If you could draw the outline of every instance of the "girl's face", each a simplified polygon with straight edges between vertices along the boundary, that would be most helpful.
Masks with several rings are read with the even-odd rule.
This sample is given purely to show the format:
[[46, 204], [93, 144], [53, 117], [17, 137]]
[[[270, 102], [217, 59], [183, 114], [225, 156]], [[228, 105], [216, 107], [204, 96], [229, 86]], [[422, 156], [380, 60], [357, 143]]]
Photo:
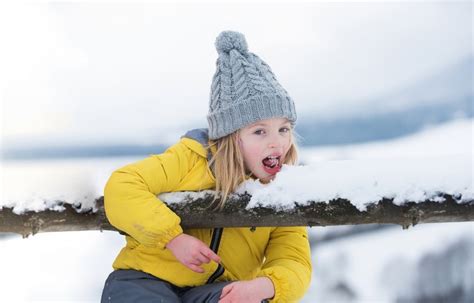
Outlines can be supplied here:
[[239, 130], [239, 135], [238, 137], [240, 149], [243, 155], [245, 167], [248, 174], [249, 170], [253, 175], [265, 183], [267, 183], [274, 178], [276, 174], [280, 169], [287, 153], [291, 145], [291, 123], [285, 118], [274, 118], [270, 119], [262, 120], [247, 126]]

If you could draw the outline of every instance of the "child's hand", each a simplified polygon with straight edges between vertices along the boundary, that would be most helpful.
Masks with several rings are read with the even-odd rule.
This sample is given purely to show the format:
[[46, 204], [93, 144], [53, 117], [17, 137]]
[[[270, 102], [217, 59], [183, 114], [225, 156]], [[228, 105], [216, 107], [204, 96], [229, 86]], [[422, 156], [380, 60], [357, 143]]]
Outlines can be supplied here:
[[216, 254], [203, 242], [196, 238], [186, 234], [180, 234], [171, 240], [166, 246], [181, 263], [190, 269], [198, 273], [203, 273], [204, 269], [199, 266], [203, 263], [208, 263], [212, 260], [218, 263], [220, 262], [220, 257]]
[[269, 278], [265, 277], [260, 277], [250, 281], [240, 281], [234, 282], [225, 286], [222, 290], [220, 298], [219, 303], [238, 303], [242, 302], [249, 303], [259, 303], [263, 300], [271, 298], [274, 296], [274, 287], [272, 282]]

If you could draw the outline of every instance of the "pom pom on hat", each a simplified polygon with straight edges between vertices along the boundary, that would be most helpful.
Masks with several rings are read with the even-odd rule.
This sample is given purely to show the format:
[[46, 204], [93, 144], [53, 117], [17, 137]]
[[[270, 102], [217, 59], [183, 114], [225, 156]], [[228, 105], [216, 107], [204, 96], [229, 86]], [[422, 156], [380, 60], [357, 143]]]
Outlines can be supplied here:
[[238, 32], [232, 31], [222, 31], [216, 39], [215, 44], [218, 53], [229, 53], [233, 49], [235, 49], [241, 53], [244, 54], [248, 52], [248, 46], [246, 41], [244, 35]]

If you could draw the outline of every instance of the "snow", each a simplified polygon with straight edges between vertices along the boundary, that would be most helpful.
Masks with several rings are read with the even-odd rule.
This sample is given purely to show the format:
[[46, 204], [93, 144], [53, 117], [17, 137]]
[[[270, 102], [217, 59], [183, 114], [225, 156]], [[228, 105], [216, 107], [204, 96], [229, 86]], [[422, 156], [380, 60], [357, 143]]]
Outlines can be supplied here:
[[215, 191], [209, 190], [202, 190], [204, 191], [196, 192], [177, 192], [165, 193], [158, 195], [158, 198], [167, 203], [171, 203], [175, 204], [178, 203], [182, 203], [191, 199], [193, 200], [205, 198], [208, 195], [213, 195]]
[[256, 181], [246, 181], [238, 191], [242, 192], [246, 191], [253, 195], [247, 209], [258, 205], [269, 206], [275, 206], [279, 208], [293, 208], [294, 202], [319, 201], [328, 202], [333, 199], [340, 198], [347, 199], [361, 211], [365, 211], [368, 204], [380, 201], [383, 197], [394, 198], [394, 203], [399, 205], [406, 201], [421, 202], [436, 197], [439, 192], [444, 192], [452, 195], [461, 194], [462, 198], [459, 202], [470, 201], [474, 199], [472, 172], [466, 164], [470, 162], [471, 157], [467, 155], [461, 156], [448, 156], [413, 159], [386, 159], [323, 161], [307, 166], [300, 166], [292, 167], [284, 165], [281, 172], [277, 176], [274, 181], [267, 185], [263, 185]]
[[[404, 231], [399, 227], [315, 245], [312, 249], [313, 267], [313, 278], [308, 292], [302, 302], [395, 302], [397, 293], [413, 291], [413, 282], [419, 270], [415, 265], [425, 254], [441, 252], [456, 241], [474, 241], [474, 222], [459, 223], [421, 224]], [[0, 283], [1, 287], [0, 302], [98, 302], [105, 279], [112, 270], [111, 264], [124, 244], [124, 237], [114, 232], [83, 231], [38, 234], [27, 239], [16, 236], [0, 239]], [[442, 190], [462, 190], [467, 185], [472, 187], [472, 120], [460, 120], [402, 139], [376, 143], [336, 147], [301, 149], [300, 155], [303, 163], [317, 169], [320, 174], [330, 167], [350, 163], [356, 165], [337, 181], [359, 182], [368, 186], [347, 192], [354, 201], [370, 201], [364, 190], [374, 190], [372, 180], [382, 169], [392, 170], [392, 178], [397, 179], [397, 174], [402, 173], [391, 163], [396, 159], [410, 171], [411, 182], [440, 186]], [[7, 197], [12, 201], [30, 197], [31, 201], [47, 197], [85, 203], [89, 198], [102, 195], [103, 186], [113, 170], [123, 165], [141, 159], [136, 157], [104, 159], [75, 159], [51, 161], [15, 161], [2, 163], [3, 183], [2, 202]], [[293, 171], [284, 169], [279, 177], [266, 188], [273, 186], [278, 187], [277, 179], [293, 178]], [[425, 183], [418, 174], [421, 169], [430, 169], [432, 176]], [[321, 180], [309, 178], [305, 166], [296, 168], [301, 169], [312, 188]], [[464, 268], [474, 268], [473, 255], [469, 258], [459, 260]], [[378, 187], [383, 188], [391, 180], [377, 175]], [[327, 227], [312, 227], [308, 232], [320, 234], [330, 229]], [[352, 297], [339, 290], [342, 281], [353, 293]], [[19, 204], [19, 209], [29, 207], [40, 209], [45, 206], [33, 204]], [[363, 180], [359, 180], [361, 174], [356, 173], [365, 162]], [[408, 192], [401, 196], [413, 199], [412, 193]], [[447, 176], [444, 180], [439, 171]], [[423, 150], [418, 152], [414, 146]]]
[[[465, 164], [471, 161], [471, 155], [453, 155], [445, 156], [406, 159], [378, 159], [321, 161], [307, 166], [293, 166], [283, 165], [281, 172], [277, 174], [276, 179], [268, 184], [263, 184], [256, 180], [249, 180], [245, 182], [237, 189], [236, 193], [241, 194], [246, 192], [253, 195], [246, 209], [259, 206], [272, 207], [279, 209], [289, 209], [294, 207], [296, 202], [302, 205], [309, 201], [328, 202], [333, 199], [344, 198], [348, 200], [361, 211], [365, 211], [368, 204], [377, 202], [384, 198], [393, 198], [395, 204], [400, 205], [406, 202], [422, 202], [428, 199], [433, 201], [444, 202], [444, 198], [437, 196], [440, 192], [452, 195], [461, 195], [457, 202], [461, 203], [474, 200], [474, 194], [471, 168]], [[168, 193], [159, 195], [159, 198], [168, 203], [179, 203], [186, 199], [199, 199], [213, 192], [207, 190], [195, 193], [191, 192]]]
[[[460, 223], [424, 224], [403, 231], [399, 228], [394, 228], [387, 231], [371, 233], [367, 235], [348, 238], [338, 241], [334, 241], [319, 247], [317, 243], [312, 251], [312, 258], [314, 270], [310, 289], [302, 302], [347, 302], [352, 300], [340, 300], [334, 286], [342, 280], [352, 289], [357, 291], [358, 300], [352, 302], [395, 302], [394, 291], [409, 292], [412, 288], [416, 269], [415, 264], [427, 253], [433, 254], [440, 252], [453, 243], [465, 239], [474, 245], [474, 226], [473, 222]], [[311, 232], [317, 232], [324, 227], [311, 228]], [[464, 266], [474, 266], [473, 258]], [[394, 264], [397, 268], [388, 268]], [[445, 283], [449, 283], [447, 277]]]
[[114, 258], [125, 244], [124, 237], [115, 232], [81, 231], [79, 232], [57, 232], [37, 234], [26, 239], [17, 236], [0, 240], [0, 266], [2, 273], [0, 277], [0, 302], [99, 302], [100, 295], [107, 275], [112, 271], [111, 265]]
[[81, 209], [94, 208], [94, 200], [103, 195], [103, 188], [112, 171], [125, 164], [139, 160], [139, 157], [118, 157], [116, 158], [82, 158], [76, 159], [8, 161], [2, 162], [3, 185], [1, 195], [0, 207], [13, 207], [14, 212], [18, 214], [28, 210], [37, 211], [42, 211], [46, 209], [61, 210], [56, 201], [63, 201], [70, 204], [81, 204]]

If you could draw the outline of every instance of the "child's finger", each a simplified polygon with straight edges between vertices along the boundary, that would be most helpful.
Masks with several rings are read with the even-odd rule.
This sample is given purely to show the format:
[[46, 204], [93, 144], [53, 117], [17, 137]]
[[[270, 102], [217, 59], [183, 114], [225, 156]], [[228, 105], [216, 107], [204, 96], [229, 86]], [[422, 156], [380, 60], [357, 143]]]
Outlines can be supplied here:
[[202, 255], [197, 256], [196, 259], [198, 261], [202, 264], [202, 263], [206, 263], [206, 264], [212, 261], [210, 260], [212, 259], [210, 259], [204, 255], [200, 254]]
[[202, 253], [200, 253], [196, 258], [202, 263], [209, 263], [210, 261], [210, 260], [207, 256]]
[[212, 251], [213, 250], [207, 249], [209, 250], [205, 250], [207, 251], [203, 253], [206, 257], [216, 262], [216, 263], [220, 263], [221, 260], [219, 256]]
[[204, 269], [194, 264], [189, 264], [186, 266], [195, 272], [199, 273], [203, 273], [204, 271]]
[[224, 299], [225, 296], [231, 291], [233, 286], [231, 285], [233, 284], [230, 284], [226, 286], [222, 289], [220, 299]]

